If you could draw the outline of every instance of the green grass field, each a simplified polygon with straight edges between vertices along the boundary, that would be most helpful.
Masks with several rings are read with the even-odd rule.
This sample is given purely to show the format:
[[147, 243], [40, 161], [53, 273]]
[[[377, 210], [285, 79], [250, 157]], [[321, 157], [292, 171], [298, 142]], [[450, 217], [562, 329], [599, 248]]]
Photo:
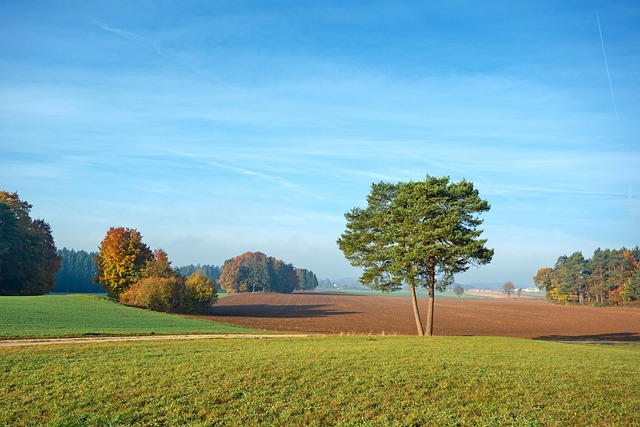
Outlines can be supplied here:
[[159, 425], [228, 426], [248, 425], [441, 426], [640, 426], [640, 346], [593, 346], [490, 337], [333, 337], [329, 338], [209, 340], [63, 345], [29, 348], [0, 349], [0, 425], [102, 426], [117, 425], [155, 426]]
[[68, 337], [94, 335], [137, 335], [160, 334], [205, 333], [233, 333], [254, 332], [251, 329], [198, 320], [122, 306], [104, 297], [88, 295], [46, 295], [38, 297], [0, 297], [0, 338]]

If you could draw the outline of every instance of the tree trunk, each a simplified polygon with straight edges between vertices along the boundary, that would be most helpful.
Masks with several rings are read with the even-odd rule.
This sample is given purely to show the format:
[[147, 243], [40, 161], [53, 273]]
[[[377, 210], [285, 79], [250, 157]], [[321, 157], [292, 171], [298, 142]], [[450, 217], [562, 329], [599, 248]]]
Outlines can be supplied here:
[[428, 285], [428, 296], [427, 313], [426, 336], [432, 336], [433, 334], [434, 304], [435, 280], [435, 260], [431, 257], [429, 268]]
[[433, 330], [434, 308], [434, 292], [433, 287], [429, 284], [429, 292], [427, 310], [427, 319], [426, 332], [425, 330], [427, 336], [433, 336]]
[[414, 317], [416, 324], [417, 328], [418, 336], [424, 336], [424, 331], [422, 325], [417, 299], [415, 287], [415, 283], [410, 283], [410, 290], [413, 309]]

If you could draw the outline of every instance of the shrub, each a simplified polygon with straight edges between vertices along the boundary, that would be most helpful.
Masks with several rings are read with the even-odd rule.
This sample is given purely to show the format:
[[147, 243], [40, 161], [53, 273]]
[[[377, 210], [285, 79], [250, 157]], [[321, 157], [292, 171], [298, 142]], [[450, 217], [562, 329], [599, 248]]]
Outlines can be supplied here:
[[206, 313], [212, 304], [216, 302], [218, 297], [216, 287], [209, 278], [196, 272], [194, 273], [186, 279], [184, 287], [183, 312], [192, 313]]
[[185, 280], [183, 277], [146, 277], [137, 281], [121, 294], [120, 302], [125, 305], [150, 309], [156, 311], [180, 313], [207, 313], [210, 307], [217, 299], [216, 287], [208, 277], [195, 273]]
[[179, 312], [182, 305], [184, 283], [180, 278], [172, 277], [168, 278], [156, 277], [145, 277], [136, 282], [120, 295], [120, 301], [122, 304], [150, 309], [155, 311], [172, 312]]

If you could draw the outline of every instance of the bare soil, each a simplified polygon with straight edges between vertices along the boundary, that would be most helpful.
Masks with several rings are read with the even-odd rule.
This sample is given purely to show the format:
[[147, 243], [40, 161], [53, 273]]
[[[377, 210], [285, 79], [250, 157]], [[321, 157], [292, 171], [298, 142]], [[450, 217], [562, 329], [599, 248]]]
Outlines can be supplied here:
[[[513, 298], [459, 299], [435, 299], [434, 335], [449, 336], [497, 336], [556, 340], [583, 341], [640, 342], [640, 307], [603, 307], [555, 305], [542, 300], [512, 297]], [[310, 292], [306, 293], [280, 294], [255, 293], [236, 294], [220, 299], [207, 319], [267, 330], [310, 333], [360, 335], [365, 334], [416, 335], [416, 328], [409, 297], [377, 296]], [[419, 302], [423, 317], [423, 324], [426, 311], [426, 298], [421, 298]]]

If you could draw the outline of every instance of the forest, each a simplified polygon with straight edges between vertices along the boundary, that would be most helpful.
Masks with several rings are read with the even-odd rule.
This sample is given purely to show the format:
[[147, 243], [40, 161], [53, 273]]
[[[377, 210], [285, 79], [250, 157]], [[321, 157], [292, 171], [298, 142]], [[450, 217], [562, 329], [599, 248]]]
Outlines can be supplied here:
[[[256, 291], [275, 292], [279, 289], [288, 290], [292, 285], [294, 290], [312, 290], [319, 286], [319, 282], [316, 276], [312, 271], [305, 269], [293, 268], [294, 276], [284, 262], [262, 254], [252, 257], [245, 254], [227, 261], [227, 271], [225, 275], [227, 286], [235, 292], [241, 292], [247, 290]], [[98, 272], [96, 262], [97, 252], [90, 252], [64, 248], [56, 252], [61, 260], [61, 267], [56, 276], [57, 282], [52, 292], [67, 293], [98, 293], [105, 292], [101, 285], [93, 280]], [[198, 274], [211, 280], [221, 291], [220, 282], [222, 270], [219, 266], [211, 265], [190, 264], [185, 266], [177, 267], [173, 269], [179, 276], [188, 277], [194, 274]], [[263, 267], [267, 267], [267, 260], [272, 271], [265, 276], [271, 281], [262, 283], [258, 281]], [[237, 275], [232, 278], [231, 266], [235, 262], [242, 264], [243, 275]], [[332, 283], [326, 278], [327, 288]], [[284, 283], [289, 279], [292, 283]], [[230, 283], [235, 280], [239, 283]]]
[[536, 286], [547, 291], [547, 298], [551, 301], [561, 303], [593, 304], [602, 305], [615, 305], [640, 302], [640, 246], [632, 249], [596, 249], [591, 258], [585, 259], [581, 252], [575, 252], [569, 256], [564, 255], [559, 257], [554, 267], [540, 268], [533, 279]]
[[95, 259], [97, 253], [92, 253], [82, 250], [67, 249], [66, 247], [56, 252], [61, 260], [61, 267], [56, 276], [56, 284], [52, 292], [63, 293], [99, 293], [104, 292], [100, 285], [93, 280], [97, 272]]

